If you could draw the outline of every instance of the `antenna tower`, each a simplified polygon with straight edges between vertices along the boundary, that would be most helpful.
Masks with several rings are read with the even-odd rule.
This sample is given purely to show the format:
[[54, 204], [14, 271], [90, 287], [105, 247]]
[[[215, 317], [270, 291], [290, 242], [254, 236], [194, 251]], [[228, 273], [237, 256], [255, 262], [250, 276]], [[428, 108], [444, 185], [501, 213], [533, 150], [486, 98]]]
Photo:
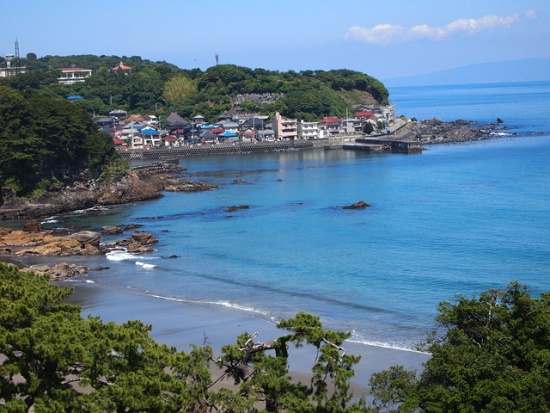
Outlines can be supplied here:
[[17, 39], [16, 37], [15, 46], [15, 70], [16, 74], [18, 74], [21, 66], [20, 61], [19, 44]]
[[219, 55], [217, 52], [215, 56], [216, 61], [216, 65], [218, 65], [219, 61]]

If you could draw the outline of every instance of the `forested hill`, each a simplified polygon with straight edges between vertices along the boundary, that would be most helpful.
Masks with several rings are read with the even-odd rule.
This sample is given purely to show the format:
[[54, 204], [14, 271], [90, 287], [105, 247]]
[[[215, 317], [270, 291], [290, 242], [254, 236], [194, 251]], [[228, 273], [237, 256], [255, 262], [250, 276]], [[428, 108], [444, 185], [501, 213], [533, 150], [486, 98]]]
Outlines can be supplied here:
[[[271, 115], [278, 111], [284, 116], [306, 120], [317, 120], [326, 115], [343, 116], [355, 105], [366, 104], [387, 104], [389, 99], [388, 90], [380, 81], [366, 74], [345, 69], [327, 71], [315, 70], [278, 72], [258, 68], [254, 69], [233, 65], [216, 65], [204, 71], [197, 69], [183, 69], [165, 62], [154, 62], [137, 57], [79, 55], [75, 56], [47, 56], [39, 58], [31, 52], [19, 63], [27, 68], [27, 72], [7, 79], [0, 79], [0, 84], [5, 84], [23, 92], [39, 89], [63, 97], [78, 95], [84, 97], [75, 103], [91, 114], [105, 115], [114, 109], [122, 109], [132, 113], [155, 113], [161, 116], [176, 111], [185, 118], [200, 114], [208, 120], [215, 119], [222, 113], [233, 111]], [[84, 82], [71, 85], [62, 85], [57, 80], [63, 67], [72, 67], [92, 69], [92, 76]], [[132, 69], [123, 72], [111, 70], [121, 62]]]

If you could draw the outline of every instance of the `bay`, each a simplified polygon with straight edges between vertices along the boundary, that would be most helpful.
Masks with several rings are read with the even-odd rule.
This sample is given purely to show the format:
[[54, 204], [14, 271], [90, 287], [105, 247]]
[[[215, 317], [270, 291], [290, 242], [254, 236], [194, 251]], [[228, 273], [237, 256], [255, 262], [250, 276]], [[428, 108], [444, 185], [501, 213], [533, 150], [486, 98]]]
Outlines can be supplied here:
[[[471, 295], [489, 288], [502, 288], [515, 279], [527, 284], [535, 294], [548, 290], [550, 261], [550, 144], [547, 111], [550, 101], [550, 82], [398, 88], [390, 91], [398, 113], [417, 118], [466, 119], [492, 123], [500, 116], [511, 129], [495, 140], [446, 145], [431, 145], [420, 155], [379, 154], [371, 155], [362, 152], [313, 150], [268, 154], [181, 159], [179, 163], [187, 168], [191, 179], [217, 184], [220, 190], [200, 193], [166, 193], [162, 199], [112, 208], [97, 218], [74, 213], [55, 219], [69, 225], [97, 229], [104, 225], [139, 223], [160, 239], [154, 253], [136, 256], [119, 253], [84, 259], [90, 267], [108, 265], [110, 271], [94, 272], [72, 282], [87, 282], [157, 298], [249, 315], [273, 322], [304, 311], [318, 315], [327, 327], [352, 331], [352, 342], [410, 350], [432, 331], [438, 302], [452, 299], [456, 294]], [[363, 210], [342, 210], [342, 206], [363, 200], [373, 206]], [[249, 206], [229, 213], [229, 206]]]

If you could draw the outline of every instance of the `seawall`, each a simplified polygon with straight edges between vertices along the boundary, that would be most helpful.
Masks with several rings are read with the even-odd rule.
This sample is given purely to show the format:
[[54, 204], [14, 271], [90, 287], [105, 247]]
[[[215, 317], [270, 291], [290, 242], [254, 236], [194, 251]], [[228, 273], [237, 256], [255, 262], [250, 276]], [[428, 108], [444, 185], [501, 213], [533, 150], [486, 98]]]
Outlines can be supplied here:
[[135, 149], [121, 150], [119, 153], [123, 159], [153, 159], [160, 160], [187, 157], [223, 155], [257, 153], [304, 149], [310, 149], [316, 147], [311, 141], [301, 140], [295, 141], [266, 142], [250, 143], [237, 143], [209, 145], [154, 148], [152, 149]]

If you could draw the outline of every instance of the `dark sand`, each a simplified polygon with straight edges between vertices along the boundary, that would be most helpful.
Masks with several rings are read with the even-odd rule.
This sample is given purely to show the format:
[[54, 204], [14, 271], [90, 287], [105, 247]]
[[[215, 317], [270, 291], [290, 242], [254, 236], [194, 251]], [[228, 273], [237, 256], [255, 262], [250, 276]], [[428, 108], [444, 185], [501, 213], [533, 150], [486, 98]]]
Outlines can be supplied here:
[[[74, 292], [69, 301], [82, 307], [84, 316], [89, 314], [100, 317], [105, 321], [123, 322], [138, 319], [153, 326], [151, 336], [160, 342], [176, 347], [187, 352], [192, 344], [200, 346], [206, 343], [212, 347], [215, 355], [219, 355], [221, 346], [234, 343], [238, 335], [243, 332], [258, 333], [257, 341], [268, 341], [280, 336], [283, 331], [276, 328], [275, 324], [253, 315], [229, 308], [217, 307], [212, 308], [138, 294], [129, 290], [116, 289], [91, 283], [67, 282], [61, 283], [74, 288]], [[420, 371], [422, 362], [428, 359], [428, 355], [410, 351], [392, 349], [369, 345], [347, 342], [344, 346], [348, 354], [362, 355], [361, 361], [355, 368], [356, 376], [353, 381], [357, 388], [366, 388], [371, 374], [388, 368], [392, 365], [402, 365], [406, 368]], [[297, 349], [290, 347], [290, 370], [300, 375], [309, 373], [315, 354], [313, 347]]]

